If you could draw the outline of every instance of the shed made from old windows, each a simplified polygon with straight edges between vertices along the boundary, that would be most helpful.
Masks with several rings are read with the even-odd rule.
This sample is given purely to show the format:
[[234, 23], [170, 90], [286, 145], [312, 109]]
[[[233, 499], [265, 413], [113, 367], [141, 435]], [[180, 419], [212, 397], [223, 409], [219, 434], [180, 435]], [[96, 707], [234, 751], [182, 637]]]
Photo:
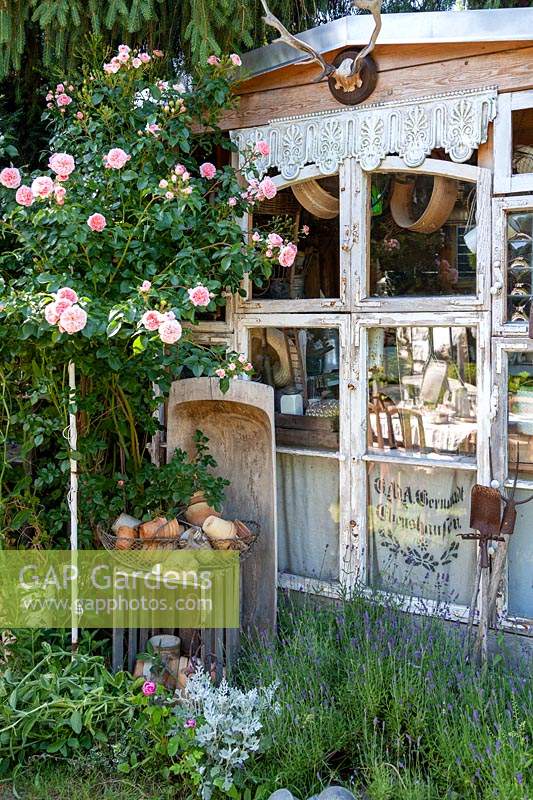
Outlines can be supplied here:
[[[239, 149], [263, 139], [270, 145], [260, 168], [273, 179], [279, 192], [242, 223], [244, 231], [267, 229], [272, 219], [282, 217], [300, 249], [291, 268], [279, 267], [262, 286], [244, 285], [244, 297], [234, 298], [222, 332], [254, 363], [254, 379], [274, 386], [277, 464], [278, 585], [328, 595], [355, 588], [394, 597], [407, 609], [465, 620], [476, 574], [476, 543], [460, 537], [469, 531], [471, 485], [495, 481], [510, 490], [517, 467], [519, 497], [533, 490], [533, 340], [528, 337], [533, 287], [533, 9], [518, 9], [385, 15], [374, 54], [378, 85], [362, 104], [351, 107], [337, 102], [325, 81], [315, 82], [317, 65], [301, 63], [299, 53], [282, 44], [272, 44], [245, 56], [246, 79], [239, 86], [240, 102], [222, 121]], [[499, 592], [499, 622], [510, 630], [531, 634], [533, 618], [533, 504], [519, 507], [517, 526], [509, 544], [506, 575]], [[322, 25], [301, 36], [329, 61], [345, 48], [366, 44], [373, 22], [359, 14]]]

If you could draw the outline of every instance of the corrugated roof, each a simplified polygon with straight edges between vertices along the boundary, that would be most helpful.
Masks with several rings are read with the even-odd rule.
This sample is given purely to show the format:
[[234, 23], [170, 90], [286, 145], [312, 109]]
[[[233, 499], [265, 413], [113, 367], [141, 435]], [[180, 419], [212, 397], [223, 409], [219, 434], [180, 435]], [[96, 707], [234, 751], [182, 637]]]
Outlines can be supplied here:
[[[383, 25], [378, 40], [377, 45], [503, 41], [533, 41], [533, 8], [526, 8], [386, 14], [382, 15]], [[363, 45], [367, 43], [373, 29], [373, 17], [369, 14], [347, 16], [306, 31], [298, 35], [320, 53], [327, 52], [350, 45]], [[304, 56], [300, 56], [296, 50], [284, 44], [274, 43], [249, 52], [243, 58], [245, 69], [253, 76], [269, 72], [287, 65], [306, 60]]]

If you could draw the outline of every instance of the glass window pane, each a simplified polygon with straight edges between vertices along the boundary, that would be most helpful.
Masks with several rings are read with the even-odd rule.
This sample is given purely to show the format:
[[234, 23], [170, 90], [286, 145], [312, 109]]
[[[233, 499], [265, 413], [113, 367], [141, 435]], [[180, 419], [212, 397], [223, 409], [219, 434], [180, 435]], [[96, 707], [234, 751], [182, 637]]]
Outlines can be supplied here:
[[470, 603], [475, 569], [476, 547], [471, 541], [461, 539], [458, 534], [469, 532], [470, 492], [475, 478], [473, 473], [456, 470], [399, 466], [382, 463], [369, 464], [368, 477], [368, 526], [370, 583], [376, 588], [406, 595], [466, 605]]
[[[514, 533], [509, 538], [508, 565], [509, 582], [508, 599], [509, 615], [533, 619], [533, 501], [518, 507], [517, 521]], [[531, 491], [517, 490], [515, 496], [516, 500], [523, 500], [531, 495]]]
[[325, 581], [337, 581], [339, 577], [339, 463], [335, 459], [278, 453], [277, 460], [278, 571]]
[[370, 296], [407, 296], [472, 295], [476, 294], [476, 185], [457, 180], [426, 175], [390, 174], [374, 173], [371, 178], [370, 215], [371, 223], [370, 264], [368, 290]]
[[252, 220], [253, 230], [265, 236], [274, 231], [280, 233], [284, 238], [298, 244], [298, 254], [292, 267], [280, 266], [274, 257], [271, 277], [264, 280], [263, 285], [252, 287], [252, 297], [259, 300], [276, 300], [326, 298], [340, 298], [339, 225], [339, 184], [338, 175], [318, 180], [310, 180], [282, 190], [271, 200], [265, 200], [258, 204]]
[[507, 320], [511, 322], [528, 322], [532, 290], [533, 251], [532, 246], [533, 224], [533, 212], [525, 211], [524, 212], [508, 213], [507, 218]]
[[276, 419], [276, 444], [299, 448], [322, 449], [337, 451], [339, 446], [339, 335], [337, 329], [265, 328], [251, 329], [250, 334], [250, 350], [256, 380], [274, 387]]
[[533, 108], [526, 108], [513, 111], [512, 116], [513, 159], [512, 160], [513, 174], [533, 173]]
[[519, 478], [533, 480], [533, 353], [523, 352], [509, 352], [508, 357], [508, 475], [513, 477], [518, 466]]
[[476, 330], [464, 327], [399, 327], [371, 329], [368, 334], [369, 403], [368, 408], [368, 446], [382, 451], [397, 450], [404, 452], [456, 454], [474, 456], [476, 451], [477, 426], [476, 409]]

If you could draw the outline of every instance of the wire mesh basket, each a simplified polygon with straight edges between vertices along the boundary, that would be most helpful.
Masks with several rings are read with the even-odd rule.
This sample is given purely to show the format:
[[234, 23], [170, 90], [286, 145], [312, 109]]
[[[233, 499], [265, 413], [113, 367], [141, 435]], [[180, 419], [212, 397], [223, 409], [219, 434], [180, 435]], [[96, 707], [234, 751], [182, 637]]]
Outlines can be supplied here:
[[[105, 549], [114, 553], [118, 562], [123, 566], [131, 570], [145, 569], [149, 572], [153, 567], [154, 562], [153, 557], [147, 556], [145, 560], [138, 553], [152, 553], [156, 551], [181, 550], [186, 548], [188, 541], [192, 539], [192, 547], [188, 546], [189, 551], [203, 548], [214, 551], [235, 551], [239, 552], [240, 561], [244, 561], [251, 553], [260, 533], [260, 527], [257, 522], [235, 520], [235, 538], [229, 539], [217, 539], [216, 543], [210, 542], [201, 527], [195, 526], [178, 517], [176, 521], [181, 529], [178, 535], [159, 536], [155, 535], [148, 538], [134, 538], [118, 536], [101, 526], [97, 528], [98, 538]], [[130, 555], [134, 552], [135, 556]]]

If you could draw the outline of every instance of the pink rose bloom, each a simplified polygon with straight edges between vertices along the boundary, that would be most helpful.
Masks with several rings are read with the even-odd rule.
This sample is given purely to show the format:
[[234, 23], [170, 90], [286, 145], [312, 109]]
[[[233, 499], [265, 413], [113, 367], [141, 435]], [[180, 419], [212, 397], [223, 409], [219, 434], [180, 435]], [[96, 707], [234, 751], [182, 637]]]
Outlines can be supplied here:
[[199, 285], [193, 288], [188, 289], [188, 293], [190, 302], [196, 307], [201, 306], [207, 306], [210, 301], [210, 294], [208, 289], [201, 285]]
[[310, 232], [310, 229], [308, 225], [303, 225], [302, 230], [303, 235], [307, 236]]
[[210, 55], [207, 59], [207, 63], [212, 66], [214, 66], [220, 64], [220, 58], [213, 54], [214, 55]]
[[118, 52], [120, 53], [124, 53], [128, 54], [130, 52], [130, 48], [129, 46], [125, 44], [122, 44], [118, 46]]
[[155, 48], [152, 52], [152, 55], [157, 58], [161, 58], [164, 56], [164, 52], [160, 50], [156, 49]]
[[25, 185], [21, 185], [17, 190], [15, 197], [16, 202], [20, 205], [28, 207], [32, 205], [34, 199], [33, 194], [31, 188]]
[[54, 96], [51, 92], [48, 92], [45, 99], [46, 99], [47, 103], [48, 102], [52, 100]]
[[141, 324], [149, 331], [153, 331], [158, 330], [164, 319], [163, 315], [159, 311], [155, 310], [147, 310], [143, 315], [141, 319]]
[[63, 311], [59, 319], [59, 327], [61, 331], [71, 335], [80, 331], [86, 326], [87, 320], [87, 312], [75, 303]]
[[72, 98], [68, 95], [64, 93], [62, 93], [57, 96], [56, 101], [58, 106], [61, 107], [65, 107], [69, 105], [72, 101]]
[[51, 155], [48, 163], [48, 167], [59, 176], [59, 179], [65, 179], [72, 173], [75, 168], [75, 161], [73, 157], [66, 153], [55, 153]]
[[0, 183], [5, 187], [11, 189], [15, 189], [19, 187], [21, 183], [21, 178], [20, 173], [18, 169], [11, 167], [3, 168], [0, 172]]
[[240, 354], [238, 357], [238, 361], [242, 364], [245, 364], [247, 361], [247, 359], [245, 355], [244, 354]]
[[257, 232], [254, 232], [252, 236], [252, 240], [255, 242], [259, 242], [261, 239], [261, 238], [260, 234], [256, 231]]
[[256, 142], [255, 147], [256, 152], [263, 156], [268, 156], [270, 152], [270, 148], [268, 143], [264, 140], [260, 140]]
[[297, 247], [293, 243], [289, 243], [289, 244], [281, 248], [279, 254], [278, 260], [280, 265], [284, 267], [290, 267], [294, 262], [297, 252]]
[[193, 187], [191, 186], [187, 186], [182, 189], [182, 193], [186, 195], [190, 195], [193, 191]]
[[276, 233], [270, 233], [267, 238], [268, 244], [272, 247], [279, 247], [283, 244], [283, 240], [281, 236], [280, 236]]
[[106, 168], [119, 169], [123, 168], [131, 157], [121, 148], [112, 148], [104, 157], [104, 164]]
[[253, 365], [251, 363], [247, 363], [244, 367], [244, 368], [246, 371], [250, 371], [253, 370]]
[[155, 694], [156, 690], [156, 684], [152, 681], [145, 681], [142, 687], [142, 691], [145, 696], [151, 696]]
[[190, 179], [190, 175], [188, 171], [186, 169], [181, 175], [183, 181], [187, 181]]
[[151, 59], [150, 55], [148, 53], [144, 52], [139, 54], [139, 59], [140, 59], [142, 63], [148, 63]]
[[186, 168], [181, 164], [176, 164], [174, 168], [174, 172], [178, 175], [184, 176], [182, 175], [186, 173]]
[[54, 191], [54, 196], [56, 201], [58, 205], [63, 205], [66, 194], [66, 188], [62, 186], [55, 186]]
[[168, 181], [165, 179], [161, 179], [159, 183], [159, 188], [164, 189], [168, 187]]
[[239, 67], [242, 65], [242, 61], [239, 55], [234, 53], [230, 55], [230, 59], [233, 65]]
[[120, 63], [126, 63], [129, 59], [129, 53], [127, 52], [120, 52], [117, 58]]
[[78, 120], [82, 120], [84, 119], [84, 115], [83, 112], [79, 111], [75, 113], [77, 114], [75, 115]]
[[118, 72], [120, 68], [120, 64], [117, 62], [114, 63], [113, 62], [105, 64], [103, 68], [104, 70], [107, 74], [114, 74]]
[[228, 200], [228, 204], [231, 208], [232, 207], [236, 206], [237, 202], [237, 198], [235, 197], [230, 197]]
[[150, 134], [156, 135], [159, 130], [160, 132], [160, 126], [156, 123], [148, 123], [146, 127], [147, 132], [152, 133]]
[[56, 91], [57, 93], [61, 93], [64, 92], [65, 88], [63, 84], [61, 83], [60, 83], [56, 85]]
[[260, 195], [269, 200], [274, 198], [277, 193], [277, 189], [274, 183], [271, 178], [265, 177], [260, 183], [258, 187], [258, 191]]
[[78, 303], [78, 298], [77, 293], [69, 287], [62, 287], [56, 294], [56, 300], [67, 301], [71, 304]]
[[48, 176], [39, 176], [32, 181], [31, 190], [34, 197], [46, 198], [50, 196], [54, 190], [54, 185], [52, 179]]
[[101, 232], [105, 228], [107, 223], [105, 216], [99, 213], [94, 213], [87, 218], [87, 224], [93, 232]]
[[139, 288], [139, 291], [143, 293], [149, 292], [151, 288], [151, 282], [147, 280], [144, 280]]
[[216, 168], [211, 162], [206, 162], [201, 165], [199, 169], [201, 177], [208, 179], [213, 179], [216, 173]]
[[159, 326], [159, 335], [162, 342], [168, 344], [174, 344], [182, 337], [182, 328], [179, 322], [174, 319], [167, 319]]
[[142, 64], [142, 62], [140, 58], [134, 57], [136, 58], [133, 58], [131, 63], [134, 68], [139, 68]]
[[172, 200], [174, 197], [174, 195], [172, 191], [167, 191], [165, 194], [165, 198], [168, 200]]
[[60, 315], [57, 310], [57, 302], [52, 302], [47, 304], [44, 310], [44, 315], [46, 320], [48, 324], [52, 325], [56, 325], [59, 320]]
[[169, 311], [165, 313], [164, 317], [168, 320], [172, 320], [176, 319], [176, 317], [173, 311]]
[[226, 372], [224, 369], [220, 368], [214, 371], [217, 376], [218, 377], [222, 379], [222, 378], [226, 377]]
[[236, 367], [236, 364], [232, 362], [228, 366], [228, 370], [233, 371], [231, 372], [235, 371]]
[[272, 258], [273, 254], [273, 253], [271, 249], [267, 249], [265, 253], [265, 256], [268, 258]]

